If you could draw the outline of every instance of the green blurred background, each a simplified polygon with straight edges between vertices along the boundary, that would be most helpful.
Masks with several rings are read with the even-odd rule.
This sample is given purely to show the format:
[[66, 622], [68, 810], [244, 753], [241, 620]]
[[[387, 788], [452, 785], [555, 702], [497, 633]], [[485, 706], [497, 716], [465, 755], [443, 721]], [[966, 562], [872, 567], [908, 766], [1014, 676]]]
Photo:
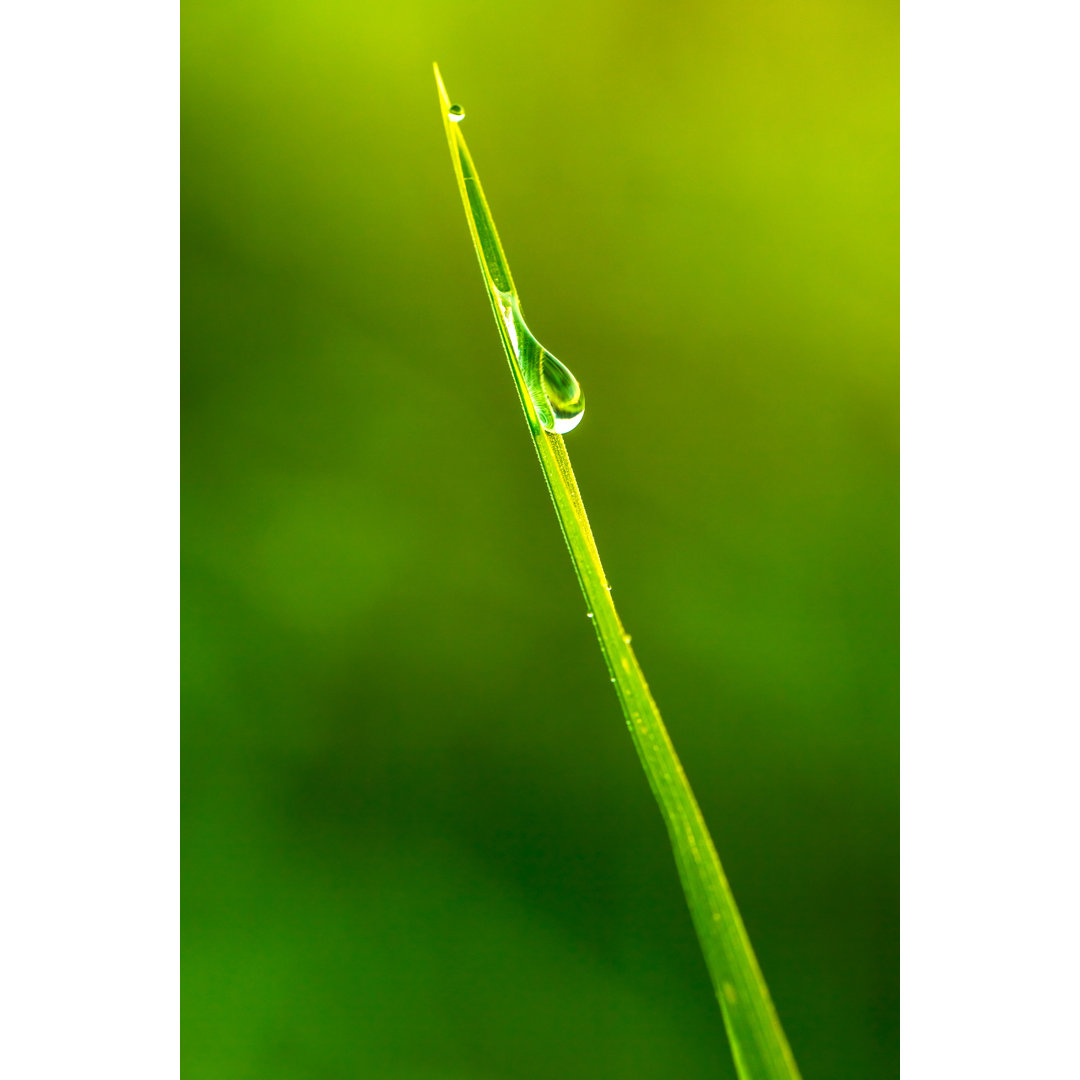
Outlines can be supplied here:
[[897, 6], [847, 0], [393, 4], [213, 0], [183, 10], [184, 684], [185, 1067], [188, 1078], [420, 1079], [733, 1077], [726, 1039], [657, 812], [604, 670], [512, 386], [466, 229], [437, 108], [431, 61], [468, 112], [467, 133], [534, 331], [583, 381], [586, 419], [567, 440], [618, 605], [699, 797], [806, 1080], [898, 1075], [898, 466]]

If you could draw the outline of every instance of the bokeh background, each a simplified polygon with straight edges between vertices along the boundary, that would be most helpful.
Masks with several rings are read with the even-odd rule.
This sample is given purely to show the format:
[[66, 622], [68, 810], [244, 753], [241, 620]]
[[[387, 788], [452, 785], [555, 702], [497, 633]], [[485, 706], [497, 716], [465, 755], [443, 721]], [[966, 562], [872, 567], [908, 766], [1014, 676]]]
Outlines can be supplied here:
[[184, 987], [186, 1076], [204, 1078], [455, 1080], [733, 1077], [728, 1047], [661, 824], [604, 670], [520, 412], [467, 233], [436, 104], [432, 60], [467, 111], [467, 133], [534, 331], [583, 381], [587, 415], [567, 440], [618, 605], [700, 800], [806, 1079], [897, 1076], [898, 932], [898, 134], [897, 5], [867, 0], [577, 0], [548, 3], [187, 0], [183, 13]]

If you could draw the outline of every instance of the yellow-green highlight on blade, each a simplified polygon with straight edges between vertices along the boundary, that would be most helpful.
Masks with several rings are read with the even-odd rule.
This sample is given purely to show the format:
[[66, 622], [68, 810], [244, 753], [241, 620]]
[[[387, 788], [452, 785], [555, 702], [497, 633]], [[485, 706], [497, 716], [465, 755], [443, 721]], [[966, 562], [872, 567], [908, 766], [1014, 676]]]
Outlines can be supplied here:
[[[506, 354], [544, 475], [601, 648], [640, 759], [667, 827], [679, 874], [730, 1040], [740, 1080], [798, 1080], [799, 1073], [778, 1019], [705, 822], [616, 611], [562, 436], [580, 420], [584, 404], [580, 386], [568, 370], [537, 342], [525, 326], [511, 272], [462, 131], [463, 109], [448, 96], [437, 63], [434, 67], [441, 115], [468, 224]], [[552, 360], [558, 380], [550, 377]]]

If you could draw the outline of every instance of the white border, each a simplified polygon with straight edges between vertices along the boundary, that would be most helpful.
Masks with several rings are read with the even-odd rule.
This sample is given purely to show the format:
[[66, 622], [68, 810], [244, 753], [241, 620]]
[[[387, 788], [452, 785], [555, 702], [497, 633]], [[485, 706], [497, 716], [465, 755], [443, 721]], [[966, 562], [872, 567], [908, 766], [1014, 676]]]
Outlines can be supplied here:
[[4, 270], [0, 301], [0, 507], [0, 624], [3, 634], [0, 686], [0, 851], [0, 989], [4, 990], [0, 1075], [13, 1078], [106, 1076], [118, 1080], [178, 1075], [178, 247], [179, 20], [171, 4], [6, 4], [0, 17], [0, 257]]
[[902, 987], [903, 1065], [911, 1078], [1066, 1076], [1077, 1070], [1076, 1021], [1078, 795], [1077, 561], [1080, 557], [1080, 425], [1077, 246], [1078, 148], [1077, 8], [1063, 3], [994, 4], [909, 2], [903, 9], [902, 432], [903, 436]]

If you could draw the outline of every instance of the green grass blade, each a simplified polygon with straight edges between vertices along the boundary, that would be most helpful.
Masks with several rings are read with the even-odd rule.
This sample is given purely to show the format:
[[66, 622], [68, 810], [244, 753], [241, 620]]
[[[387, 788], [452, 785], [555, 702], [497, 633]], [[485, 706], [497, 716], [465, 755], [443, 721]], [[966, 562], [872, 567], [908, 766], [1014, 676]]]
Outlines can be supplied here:
[[510, 270], [461, 129], [459, 110], [448, 97], [436, 64], [435, 73], [442, 117], [469, 227], [512, 372], [546, 480], [601, 647], [641, 761], [667, 827], [684, 891], [729, 1035], [737, 1071], [742, 1080], [798, 1080], [799, 1075], [710, 836], [697, 803], [614, 606], [562, 435], [580, 418], [583, 401], [577, 382], [532, 336], [525, 325]]

